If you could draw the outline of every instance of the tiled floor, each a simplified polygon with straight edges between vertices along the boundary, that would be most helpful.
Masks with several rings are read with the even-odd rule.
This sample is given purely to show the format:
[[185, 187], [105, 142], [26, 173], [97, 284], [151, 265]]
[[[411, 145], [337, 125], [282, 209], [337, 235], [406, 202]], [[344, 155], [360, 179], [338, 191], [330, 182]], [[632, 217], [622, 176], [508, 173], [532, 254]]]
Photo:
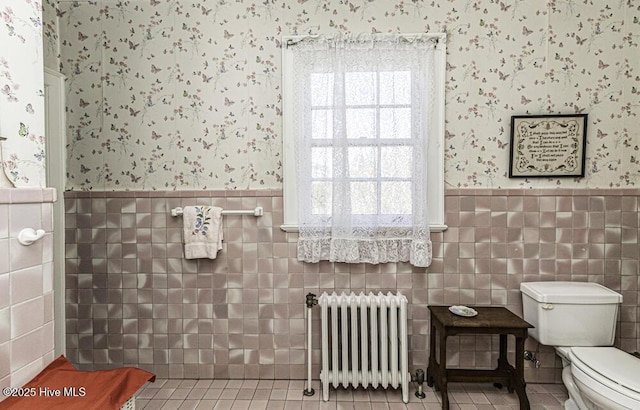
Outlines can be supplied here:
[[[406, 405], [402, 402], [400, 390], [348, 390], [342, 389], [330, 391], [329, 402], [323, 402], [319, 382], [315, 381], [312, 386], [316, 394], [308, 398], [302, 395], [305, 386], [305, 381], [267, 380], [172, 380], [157, 380], [157, 381], [144, 387], [136, 396], [136, 409], [154, 410], [165, 409], [261, 410], [265, 409], [288, 410], [301, 409], [360, 410], [407, 409], [412, 410], [441, 409], [440, 396], [425, 384], [426, 398], [421, 400], [415, 397], [416, 386], [412, 383], [410, 391], [410, 401]], [[508, 394], [505, 389], [500, 390], [489, 384], [456, 384], [449, 384], [451, 410], [490, 410], [519, 410], [517, 394]], [[532, 410], [562, 410], [567, 396], [564, 386], [557, 384], [528, 384], [527, 391]]]

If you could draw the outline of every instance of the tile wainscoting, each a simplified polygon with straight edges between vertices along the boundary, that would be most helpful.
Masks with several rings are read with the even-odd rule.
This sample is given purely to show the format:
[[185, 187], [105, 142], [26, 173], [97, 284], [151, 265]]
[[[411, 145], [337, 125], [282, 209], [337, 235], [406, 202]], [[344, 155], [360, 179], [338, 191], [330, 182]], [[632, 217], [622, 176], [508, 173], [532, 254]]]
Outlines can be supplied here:
[[[0, 388], [9, 387], [21, 387], [54, 359], [54, 313], [53, 269], [52, 204], [56, 199], [56, 191], [51, 188], [1, 188], [0, 193]], [[18, 234], [23, 228], [43, 229], [46, 233], [44, 237], [28, 246], [21, 245], [17, 239]], [[5, 397], [0, 396], [0, 401]]]
[[[306, 377], [304, 299], [307, 292], [399, 290], [409, 298], [410, 366], [425, 369], [428, 360], [429, 304], [503, 305], [520, 315], [522, 310], [519, 286], [522, 281], [555, 280], [596, 281], [624, 295], [615, 344], [628, 352], [640, 350], [639, 265], [639, 190], [509, 189], [447, 190], [446, 195], [446, 232], [432, 234], [435, 260], [427, 270], [404, 263], [376, 265], [327, 263], [304, 264], [296, 260], [296, 234], [284, 233], [279, 227], [283, 220], [282, 191], [186, 191], [66, 192], [66, 300], [67, 356], [82, 369], [100, 369], [129, 365], [145, 368], [163, 378], [299, 379]], [[224, 216], [224, 246], [216, 260], [187, 260], [183, 259], [182, 219], [170, 216], [171, 207], [208, 203], [228, 209], [264, 208], [264, 217]], [[497, 338], [489, 336], [462, 336], [449, 339], [449, 365], [481, 368], [493, 366], [497, 358]], [[551, 347], [540, 347], [541, 368], [526, 367], [528, 382], [560, 382], [559, 364]], [[319, 374], [320, 350], [313, 349], [314, 377]], [[315, 314], [314, 335], [319, 334], [319, 314]], [[535, 350], [538, 344], [529, 338], [526, 347]]]

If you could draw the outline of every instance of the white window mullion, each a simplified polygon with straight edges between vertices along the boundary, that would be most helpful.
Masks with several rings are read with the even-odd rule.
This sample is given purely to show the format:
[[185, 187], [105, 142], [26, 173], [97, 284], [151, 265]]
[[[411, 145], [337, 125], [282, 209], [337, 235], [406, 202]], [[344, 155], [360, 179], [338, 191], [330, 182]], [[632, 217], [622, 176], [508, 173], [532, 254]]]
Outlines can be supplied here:
[[376, 197], [377, 201], [376, 207], [378, 215], [381, 214], [382, 208], [382, 188], [381, 179], [382, 175], [381, 158], [382, 160], [381, 145], [380, 141], [382, 137], [380, 134], [381, 127], [380, 104], [380, 73], [378, 68], [376, 71], [376, 91], [375, 128], [375, 142], [377, 154], [377, 178], [376, 183], [377, 193]]
[[[334, 155], [334, 171], [333, 176], [336, 177], [335, 172], [336, 167], [339, 166], [343, 175], [347, 175], [349, 171], [348, 146], [347, 136], [347, 108], [345, 91], [346, 89], [346, 71], [343, 64], [339, 73], [334, 73], [334, 79], [335, 83], [340, 84], [340, 89], [338, 93], [334, 83], [334, 95], [333, 108], [335, 115], [340, 115], [340, 121], [336, 121], [334, 116], [333, 127], [336, 131], [338, 123], [341, 128], [338, 136], [334, 131], [333, 139], [337, 142], [338, 148], [341, 152], [340, 158], [341, 162], [337, 166], [336, 155]], [[341, 196], [350, 203], [348, 207], [351, 210], [351, 196], [348, 192], [344, 192], [344, 186], [337, 184], [333, 181], [332, 185], [333, 197]], [[336, 192], [337, 187], [343, 188], [343, 192]], [[338, 100], [338, 105], [336, 105], [336, 97]]]

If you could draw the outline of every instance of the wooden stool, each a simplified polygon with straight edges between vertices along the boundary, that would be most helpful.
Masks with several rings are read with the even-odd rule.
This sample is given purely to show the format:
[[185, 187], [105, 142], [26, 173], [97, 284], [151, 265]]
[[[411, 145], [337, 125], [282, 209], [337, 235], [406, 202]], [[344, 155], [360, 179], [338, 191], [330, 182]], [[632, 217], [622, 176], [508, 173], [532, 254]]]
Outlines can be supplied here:
[[[498, 388], [505, 384], [510, 394], [515, 390], [519, 398], [520, 410], [530, 410], [530, 405], [526, 393], [526, 384], [524, 378], [524, 342], [528, 335], [528, 328], [534, 327], [504, 307], [472, 307], [479, 313], [475, 317], [464, 317], [456, 315], [450, 312], [447, 306], [428, 306], [431, 313], [430, 356], [427, 371], [427, 384], [441, 391], [443, 410], [449, 410], [447, 387], [448, 382], [494, 382]], [[494, 370], [466, 369], [446, 369], [446, 337], [459, 334], [498, 334], [500, 338], [498, 365]], [[516, 344], [515, 361], [515, 368], [507, 362], [507, 335], [514, 335]], [[439, 337], [439, 361], [436, 361], [436, 332]]]

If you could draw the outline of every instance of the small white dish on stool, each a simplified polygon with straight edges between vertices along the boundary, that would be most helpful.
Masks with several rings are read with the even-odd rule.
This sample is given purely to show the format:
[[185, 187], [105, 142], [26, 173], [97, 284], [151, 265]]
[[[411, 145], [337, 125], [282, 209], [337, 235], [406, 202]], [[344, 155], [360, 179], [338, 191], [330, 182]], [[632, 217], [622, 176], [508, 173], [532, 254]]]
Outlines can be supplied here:
[[466, 306], [462, 306], [454, 305], [449, 307], [449, 311], [454, 314], [459, 316], [468, 317], [472, 317], [477, 316], [478, 312], [472, 308]]

